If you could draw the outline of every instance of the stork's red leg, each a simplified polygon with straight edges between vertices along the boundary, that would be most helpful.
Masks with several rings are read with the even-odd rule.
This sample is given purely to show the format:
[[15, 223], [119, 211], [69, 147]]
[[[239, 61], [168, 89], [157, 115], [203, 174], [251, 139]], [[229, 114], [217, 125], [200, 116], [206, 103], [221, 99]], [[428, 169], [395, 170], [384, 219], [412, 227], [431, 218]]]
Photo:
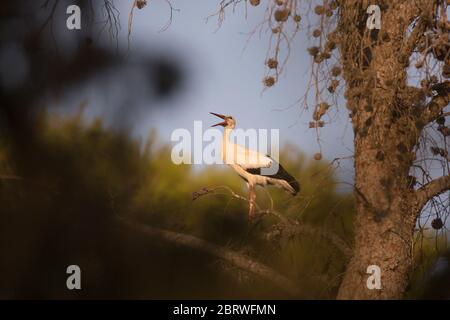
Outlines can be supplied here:
[[255, 187], [249, 184], [249, 210], [248, 219], [249, 223], [251, 223], [253, 219], [256, 195], [254, 188]]

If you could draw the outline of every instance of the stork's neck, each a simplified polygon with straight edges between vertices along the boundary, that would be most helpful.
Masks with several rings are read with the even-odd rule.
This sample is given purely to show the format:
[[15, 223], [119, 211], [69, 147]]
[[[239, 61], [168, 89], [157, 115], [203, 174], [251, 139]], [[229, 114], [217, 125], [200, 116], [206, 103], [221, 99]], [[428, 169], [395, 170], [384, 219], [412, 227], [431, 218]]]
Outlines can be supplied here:
[[222, 145], [222, 157], [224, 161], [224, 163], [229, 163], [228, 159], [226, 158], [230, 157], [230, 152], [233, 152], [234, 149], [232, 145], [232, 142], [230, 142], [230, 137], [231, 131], [234, 129], [230, 128], [224, 128], [224, 131]]
[[225, 127], [224, 130], [223, 141], [223, 145], [229, 144], [230, 140], [231, 131], [234, 129]]

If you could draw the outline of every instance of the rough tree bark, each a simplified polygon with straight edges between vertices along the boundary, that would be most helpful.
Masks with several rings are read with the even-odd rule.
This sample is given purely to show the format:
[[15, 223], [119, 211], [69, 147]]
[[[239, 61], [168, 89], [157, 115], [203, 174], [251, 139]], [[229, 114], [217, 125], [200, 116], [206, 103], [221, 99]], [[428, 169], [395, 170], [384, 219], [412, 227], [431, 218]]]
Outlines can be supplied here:
[[[420, 89], [407, 85], [407, 68], [411, 54], [419, 37], [425, 30], [429, 17], [425, 15], [433, 12], [433, 1], [394, 1], [382, 6], [382, 30], [368, 30], [365, 25], [364, 12], [360, 1], [345, 1], [342, 5], [337, 30], [341, 37], [339, 47], [346, 83], [347, 106], [350, 111], [354, 130], [356, 216], [354, 249], [338, 294], [338, 299], [384, 299], [401, 298], [407, 286], [413, 260], [412, 256], [414, 227], [422, 208], [431, 197], [440, 193], [450, 187], [450, 177], [444, 177], [416, 191], [409, 175], [421, 131], [430, 120], [430, 109], [433, 103], [439, 103], [433, 113], [438, 113], [450, 102], [448, 88], [435, 97], [429, 105], [424, 104], [425, 99]], [[369, 290], [366, 285], [368, 277], [367, 268], [372, 264], [381, 268], [381, 290]], [[407, 28], [418, 17], [413, 32], [408, 35]], [[362, 21], [364, 25], [356, 25], [354, 21]]]

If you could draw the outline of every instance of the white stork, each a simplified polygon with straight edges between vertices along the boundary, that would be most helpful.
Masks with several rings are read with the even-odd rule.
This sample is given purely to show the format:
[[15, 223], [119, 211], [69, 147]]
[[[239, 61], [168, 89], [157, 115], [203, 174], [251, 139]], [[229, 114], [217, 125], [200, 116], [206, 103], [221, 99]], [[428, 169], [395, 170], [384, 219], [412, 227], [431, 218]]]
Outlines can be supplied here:
[[[274, 185], [283, 189], [294, 196], [300, 191], [300, 186], [297, 180], [291, 175], [279, 164], [267, 155], [261, 153], [231, 142], [230, 137], [231, 131], [235, 128], [236, 122], [232, 116], [227, 116], [211, 112], [214, 115], [224, 120], [224, 121], [216, 124], [211, 127], [222, 126], [224, 127], [223, 143], [222, 141], [221, 155], [224, 162], [232, 167], [247, 183], [249, 191], [249, 223], [253, 219], [256, 194], [254, 189], [258, 185], [263, 186], [270, 185]], [[277, 172], [269, 175], [262, 175], [262, 168], [271, 168], [274, 164], [279, 166]]]

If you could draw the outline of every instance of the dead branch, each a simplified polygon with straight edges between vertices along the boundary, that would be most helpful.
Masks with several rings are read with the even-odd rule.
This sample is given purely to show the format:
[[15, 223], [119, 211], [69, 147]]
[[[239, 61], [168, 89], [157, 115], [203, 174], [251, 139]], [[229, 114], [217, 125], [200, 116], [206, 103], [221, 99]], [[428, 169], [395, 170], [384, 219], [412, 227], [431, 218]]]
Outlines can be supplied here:
[[262, 278], [272, 283], [286, 292], [294, 296], [299, 296], [299, 289], [294, 285], [292, 281], [285, 277], [269, 267], [245, 255], [217, 245], [211, 243], [193, 236], [166, 230], [163, 230], [136, 222], [129, 219], [117, 218], [117, 221], [122, 225], [130, 229], [151, 237], [155, 237], [167, 241], [176, 245], [204, 252], [210, 255], [223, 260], [244, 271], [249, 272]]

